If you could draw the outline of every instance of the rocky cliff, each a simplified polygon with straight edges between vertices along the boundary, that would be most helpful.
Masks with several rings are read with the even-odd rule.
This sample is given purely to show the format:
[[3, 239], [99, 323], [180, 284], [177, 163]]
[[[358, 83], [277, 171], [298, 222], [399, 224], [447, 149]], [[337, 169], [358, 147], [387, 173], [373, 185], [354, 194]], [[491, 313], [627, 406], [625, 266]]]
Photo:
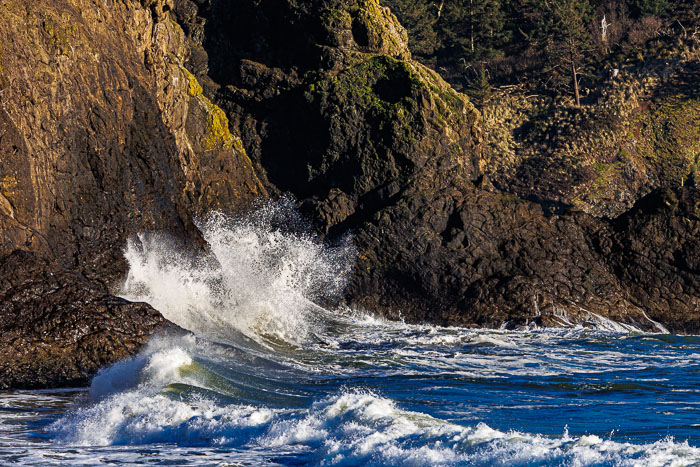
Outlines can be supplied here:
[[[148, 307], [128, 306], [108, 295], [107, 287], [122, 277], [126, 267], [121, 251], [128, 236], [140, 231], [167, 230], [187, 244], [197, 245], [200, 241], [191, 217], [223, 205], [233, 212], [245, 209], [251, 200], [267, 194], [241, 144], [229, 131], [226, 115], [201, 94], [201, 89], [183, 64], [187, 50], [184, 33], [169, 15], [170, 3], [162, 1], [120, 1], [108, 2], [43, 0], [30, 2], [8, 0], [0, 4], [0, 258], [18, 249], [30, 251], [43, 260], [22, 265], [15, 273], [9, 265], [3, 269], [2, 310], [4, 328], [0, 344], [11, 362], [24, 362], [22, 368], [29, 369], [34, 358], [45, 374], [48, 363], [63, 376], [13, 377], [8, 381], [4, 371], [1, 385], [67, 384], [85, 380], [85, 375], [140, 348], [157, 321]], [[71, 353], [77, 360], [76, 343], [90, 335], [94, 356], [86, 363], [69, 362]], [[46, 319], [58, 324], [43, 331], [28, 331], [23, 320]], [[103, 321], [99, 332], [89, 331], [92, 312], [115, 321]], [[73, 331], [59, 332], [62, 323], [85, 321]], [[28, 284], [35, 266], [37, 285]], [[123, 319], [134, 324], [109, 325]], [[47, 277], [61, 278], [47, 285]], [[39, 346], [30, 343], [49, 338]], [[24, 278], [19, 286], [14, 275]]]
[[[700, 323], [698, 268], [699, 198], [695, 187], [669, 188], [651, 194], [613, 221], [578, 212], [555, 215], [538, 204], [523, 200], [529, 193], [510, 189], [520, 197], [497, 189], [488, 179], [508, 180], [513, 171], [495, 171], [489, 123], [464, 96], [451, 89], [437, 74], [411, 59], [405, 32], [390, 12], [375, 0], [252, 1], [212, 0], [126, 0], [102, 2], [83, 0], [43, 0], [31, 2], [0, 1], [0, 79], [0, 257], [4, 257], [1, 296], [4, 327], [1, 347], [22, 360], [24, 369], [13, 375], [0, 368], [0, 383], [13, 386], [78, 383], [99, 367], [136, 350], [161, 320], [148, 306], [129, 304], [110, 296], [107, 288], [126, 273], [121, 251], [127, 238], [140, 231], [166, 231], [195, 248], [204, 247], [191, 218], [214, 209], [234, 213], [246, 210], [254, 199], [290, 192], [321, 234], [331, 240], [351, 232], [360, 254], [345, 297], [349, 304], [408, 320], [463, 325], [499, 325], [594, 323], [609, 318], [646, 329], [660, 329], [656, 321], [676, 331], [694, 331]], [[56, 317], [52, 328], [25, 326], [42, 316]], [[32, 252], [16, 279], [11, 271], [26, 259], [17, 249]], [[35, 369], [47, 375], [39, 380], [21, 377]], [[46, 368], [63, 367], [56, 377]]]
[[[641, 244], [619, 236], [620, 220], [608, 221], [579, 212], [553, 216], [550, 204], [574, 205], [571, 194], [583, 190], [573, 180], [582, 168], [582, 156], [538, 154], [531, 160], [551, 162], [526, 176], [512, 166], [526, 167], [530, 158], [497, 152], [494, 135], [509, 132], [494, 133], [491, 115], [482, 116], [464, 96], [453, 91], [437, 74], [410, 59], [401, 26], [374, 1], [276, 2], [274, 10], [255, 8], [255, 2], [184, 1], [175, 2], [175, 14], [193, 34], [191, 44], [210, 66], [199, 68], [199, 79], [206, 83], [211, 99], [226, 110], [249, 153], [262, 166], [272, 186], [295, 194], [304, 210], [331, 239], [351, 231], [360, 255], [346, 296], [352, 305], [410, 320], [462, 325], [515, 326], [533, 322], [548, 325], [601, 322], [604, 317], [653, 331], [657, 319], [676, 331], [687, 329], [680, 321], [664, 318], [664, 314], [696, 316], [698, 287], [693, 271], [685, 278], [678, 298], [669, 283], [652, 298], [641, 299], [636, 279], [624, 271], [645, 268], [642, 249], [632, 258], [612, 253], [639, 249]], [[606, 203], [603, 196], [585, 198], [612, 217], [625, 211], [651, 187], [683, 181], [695, 165], [694, 113], [686, 111], [671, 123], [660, 102], [645, 114], [649, 122], [643, 131], [660, 135], [634, 157], [659, 163], [654, 186], [635, 180], [631, 186], [609, 182], [626, 203]], [[664, 251], [696, 251], [697, 214], [685, 216], [684, 236], [674, 236], [659, 228], [645, 230], [649, 243], [665, 242]], [[696, 109], [689, 86], [692, 65], [685, 65], [686, 74], [655, 83], [656, 96], [678, 95], [683, 105]], [[582, 142], [601, 125], [592, 121], [586, 134], [586, 108], [570, 111], [581, 123], [582, 138], [556, 131], [557, 137], [583, 155], [587, 147]], [[698, 213], [695, 188], [676, 191], [685, 212]], [[676, 278], [683, 274], [674, 264], [657, 261], [653, 275]], [[625, 115], [618, 116], [620, 128], [630, 128]], [[364, 31], [386, 38], [368, 40]], [[536, 153], [538, 146], [532, 141], [528, 150]]]

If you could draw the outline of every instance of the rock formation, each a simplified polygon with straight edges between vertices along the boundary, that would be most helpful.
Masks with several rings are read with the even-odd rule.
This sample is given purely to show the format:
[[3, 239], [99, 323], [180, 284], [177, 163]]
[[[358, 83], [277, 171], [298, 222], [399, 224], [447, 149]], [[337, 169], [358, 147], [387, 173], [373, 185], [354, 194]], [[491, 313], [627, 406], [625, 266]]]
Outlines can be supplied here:
[[33, 388], [84, 385], [89, 382], [89, 377], [102, 367], [134, 354], [145, 343], [154, 331], [165, 326], [164, 318], [147, 304], [134, 303], [109, 295], [105, 286], [90, 281], [73, 272], [55, 270], [47, 260], [39, 258], [33, 253], [18, 250], [0, 261], [0, 352], [3, 356], [0, 360], [0, 389], [11, 387]]
[[[605, 318], [656, 331], [656, 319], [677, 330], [687, 328], [663, 315], [669, 312], [698, 316], [697, 282], [685, 280], [683, 297], [666, 305], [673, 292], [664, 285], [653, 299], [641, 301], [634, 278], [622, 271], [643, 261], [614, 254], [607, 246], [613, 242], [616, 253], [633, 248], [631, 239], [622, 239], [616, 226], [623, 220], [609, 222], [578, 212], [553, 216], [547, 204], [533, 203], [495, 189], [488, 178], [509, 165], [509, 159], [493, 153], [492, 136], [483, 134], [488, 125], [465, 97], [455, 92], [434, 73], [411, 59], [400, 25], [374, 1], [275, 2], [275, 9], [256, 8], [253, 2], [207, 1], [176, 1], [175, 15], [199, 33], [190, 40], [201, 57], [208, 57], [209, 68], [199, 68], [211, 99], [227, 111], [248, 152], [266, 171], [269, 182], [278, 189], [294, 193], [304, 210], [331, 239], [351, 231], [360, 254], [346, 297], [352, 305], [417, 322], [428, 321], [442, 324], [490, 326], [536, 324], [599, 323]], [[559, 175], [579, 170], [574, 160], [557, 159], [558, 170], [537, 170], [534, 188], [523, 187], [525, 175], [509, 180], [510, 188], [524, 198], [538, 198], [540, 187], [553, 180], [548, 201], [564, 201], [575, 182], [558, 180]], [[691, 217], [684, 226], [685, 250], [696, 251], [697, 218]], [[698, 209], [693, 187], [679, 191], [689, 212]], [[357, 31], [378, 31], [389, 40], [368, 40]], [[666, 163], [687, 172], [687, 156]], [[682, 120], [677, 132], [686, 134], [693, 123]], [[648, 148], [662, 162], [669, 156]], [[376, 22], [357, 12], [372, 12]], [[628, 188], [618, 185], [621, 195]]]
[[[169, 15], [169, 1], [124, 1], [106, 2], [47, 0], [27, 2], [10, 0], [0, 3], [0, 243], [0, 258], [18, 249], [31, 251], [50, 262], [37, 261], [37, 286], [10, 287], [3, 291], [3, 318], [3, 337], [11, 335], [14, 343], [29, 342], [26, 346], [8, 347], [7, 362], [25, 362], [22, 368], [29, 373], [33, 361], [41, 375], [25, 380], [16, 375], [2, 385], [72, 384], [85, 381], [87, 375], [139, 348], [156, 321], [148, 307], [126, 305], [107, 296], [106, 286], [123, 277], [126, 266], [121, 252], [128, 236], [143, 230], [165, 230], [195, 246], [200, 241], [191, 216], [225, 205], [232, 212], [244, 210], [252, 199], [267, 195], [238, 139], [230, 134], [225, 114], [202, 95], [198, 84], [182, 64], [187, 51], [184, 33]], [[78, 333], [60, 334], [61, 323], [73, 322], [65, 314], [50, 333], [24, 335], [23, 320], [39, 317], [32, 310], [13, 305], [24, 303], [24, 290], [37, 287], [30, 308], [39, 307], [48, 313], [71, 314], [88, 324], [89, 309], [107, 316], [128, 318], [134, 323], [111, 327], [105, 320], [99, 333], [91, 334], [96, 346], [116, 349], [81, 363], [59, 373], [48, 372], [48, 366], [74, 353]], [[54, 287], [69, 289], [42, 302], [43, 278], [52, 274], [65, 278]], [[56, 335], [57, 342], [41, 346], [30, 343]], [[28, 269], [21, 276], [32, 277]], [[12, 334], [8, 326], [17, 325]]]
[[700, 327], [698, 268], [698, 191], [692, 187], [667, 188], [649, 195], [615, 220], [604, 220], [579, 211], [555, 215], [537, 204], [494, 188], [488, 177], [496, 173], [483, 118], [467, 98], [451, 89], [436, 73], [411, 59], [404, 29], [376, 0], [245, 1], [219, 0], [127, 0], [100, 2], [85, 0], [39, 0], [31, 3], [5, 0], [0, 7], [0, 63], [0, 255], [3, 275], [0, 279], [1, 348], [22, 365], [0, 365], [0, 386], [44, 386], [81, 383], [99, 367], [134, 352], [163, 320], [150, 307], [110, 297], [107, 288], [126, 273], [122, 252], [127, 237], [141, 231], [166, 231], [192, 247], [204, 246], [191, 219], [215, 208], [230, 213], [244, 212], [255, 198], [292, 193], [320, 233], [330, 240], [351, 233], [360, 254], [345, 297], [349, 304], [408, 320], [470, 326], [566, 325], [611, 319], [643, 328], [693, 332]]

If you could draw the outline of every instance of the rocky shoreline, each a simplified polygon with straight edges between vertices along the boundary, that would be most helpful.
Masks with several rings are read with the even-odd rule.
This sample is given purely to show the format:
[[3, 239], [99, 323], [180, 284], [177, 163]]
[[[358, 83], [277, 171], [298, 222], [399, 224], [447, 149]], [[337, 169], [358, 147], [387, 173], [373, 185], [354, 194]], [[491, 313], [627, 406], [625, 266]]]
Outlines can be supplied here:
[[[123, 278], [127, 268], [121, 253], [128, 237], [144, 231], [166, 231], [191, 248], [206, 248], [191, 219], [215, 209], [232, 214], [246, 212], [255, 200], [290, 194], [319, 233], [331, 241], [351, 232], [359, 256], [345, 294], [347, 304], [409, 321], [463, 326], [516, 327], [533, 323], [543, 326], [592, 325], [604, 318], [652, 332], [696, 333], [700, 331], [700, 195], [687, 157], [657, 159], [642, 167], [646, 156], [634, 158], [634, 180], [609, 184], [599, 200], [587, 181], [584, 208], [573, 203], [553, 211], [550, 202], [574, 199], [565, 171], [582, 166], [557, 151], [556, 176], [545, 167], [520, 175], [532, 157], [516, 168], [512, 154], [496, 152], [494, 123], [430, 69], [411, 59], [406, 33], [391, 13], [374, 0], [278, 1], [268, 7], [249, 1], [233, 3], [223, 0], [132, 0], [96, 5], [86, 0], [41, 0], [30, 2], [0, 2], [0, 101], [0, 350], [0, 388], [84, 385], [99, 368], [136, 353], [152, 333], [168, 325], [153, 308], [112, 297], [107, 288]], [[671, 114], [645, 120], [668, 128]], [[696, 144], [700, 137], [690, 129], [681, 141]], [[696, 57], [683, 66], [685, 74], [695, 71]]]

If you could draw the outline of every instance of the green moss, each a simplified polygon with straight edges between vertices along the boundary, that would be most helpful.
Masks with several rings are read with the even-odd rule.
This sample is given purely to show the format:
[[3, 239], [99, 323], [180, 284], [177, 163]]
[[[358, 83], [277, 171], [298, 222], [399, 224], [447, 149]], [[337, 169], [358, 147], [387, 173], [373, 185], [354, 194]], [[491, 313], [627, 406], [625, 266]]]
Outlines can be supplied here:
[[512, 194], [508, 193], [500, 193], [499, 197], [504, 203], [509, 204], [524, 203], [525, 201], [518, 197]]
[[325, 26], [329, 31], [333, 31], [351, 28], [352, 18], [346, 9], [330, 8], [323, 11], [321, 15], [322, 21]]
[[17, 188], [19, 183], [15, 175], [6, 175], [0, 176], [0, 192], [5, 198], [12, 199]]
[[407, 63], [384, 55], [376, 55], [347, 68], [338, 74], [330, 77], [331, 85], [339, 97], [347, 102], [355, 102], [366, 108], [371, 108], [389, 116], [400, 118], [413, 109], [414, 91], [421, 86], [420, 78], [412, 71]]
[[604, 174], [610, 168], [609, 164], [601, 163], [597, 162], [593, 164], [593, 166], [597, 174], [600, 175]]
[[53, 24], [47, 20], [43, 20], [42, 25], [43, 29], [50, 35], [48, 36], [54, 37], [55, 35], [55, 28]]

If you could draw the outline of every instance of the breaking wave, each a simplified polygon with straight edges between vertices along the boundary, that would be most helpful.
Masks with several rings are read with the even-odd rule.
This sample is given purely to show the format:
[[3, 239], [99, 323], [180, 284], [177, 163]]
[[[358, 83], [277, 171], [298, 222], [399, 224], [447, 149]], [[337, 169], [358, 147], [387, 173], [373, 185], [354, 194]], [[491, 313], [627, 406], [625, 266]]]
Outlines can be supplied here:
[[[169, 320], [198, 335], [227, 339], [232, 333], [243, 332], [247, 337], [275, 336], [289, 342], [300, 342], [309, 334], [310, 314], [326, 311], [315, 303], [335, 297], [343, 287], [352, 259], [352, 250], [349, 241], [335, 248], [326, 247], [312, 234], [303, 232], [303, 225], [288, 199], [277, 203], [268, 203], [249, 216], [237, 219], [216, 212], [198, 226], [209, 248], [209, 253], [196, 256], [177, 249], [172, 241], [162, 235], [144, 234], [128, 242], [125, 253], [130, 271], [120, 294], [131, 301], [146, 301], [160, 311]], [[290, 234], [289, 228], [298, 230]]]
[[95, 455], [121, 462], [142, 462], [144, 448], [156, 462], [325, 465], [686, 465], [700, 462], [700, 451], [690, 440], [697, 434], [693, 409], [700, 405], [700, 392], [692, 375], [699, 370], [700, 339], [583, 329], [508, 331], [414, 326], [385, 320], [349, 310], [328, 310], [320, 305], [331, 301], [342, 290], [354, 253], [347, 243], [332, 248], [297, 227], [298, 219], [287, 202], [265, 206], [255, 215], [235, 220], [217, 213], [199, 226], [209, 246], [208, 254], [184, 253], [165, 237], [145, 234], [130, 242], [125, 251], [130, 270], [121, 294], [128, 299], [146, 301], [188, 332], [156, 336], [139, 355], [101, 371], [94, 379], [86, 401], [48, 428], [53, 443], [45, 460], [59, 458], [77, 463]]

